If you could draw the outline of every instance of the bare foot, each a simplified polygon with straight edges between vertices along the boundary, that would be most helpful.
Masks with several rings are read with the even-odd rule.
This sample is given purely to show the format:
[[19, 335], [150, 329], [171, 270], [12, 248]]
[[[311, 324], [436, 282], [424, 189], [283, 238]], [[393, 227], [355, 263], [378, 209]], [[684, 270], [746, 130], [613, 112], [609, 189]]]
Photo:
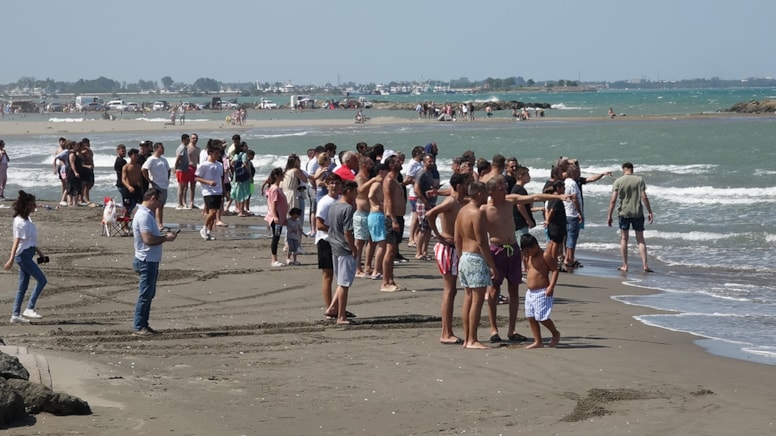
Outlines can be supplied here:
[[621, 266], [617, 269], [620, 271], [624, 272], [628, 272], [628, 267], [626, 264], [625, 266]]
[[464, 348], [469, 349], [488, 349], [492, 348], [483, 344], [478, 341], [468, 344], [464, 344]]
[[441, 337], [440, 339], [440, 343], [446, 345], [460, 345], [464, 343], [462, 339], [455, 336], [451, 336], [449, 337]]
[[338, 325], [350, 325], [355, 324], [355, 322], [349, 319], [341, 320], [338, 319], [336, 323]]
[[560, 337], [560, 333], [561, 332], [557, 331], [553, 334], [550, 344], [550, 347], [557, 347], [558, 343], [559, 345]]
[[543, 343], [541, 342], [535, 342], [525, 347], [528, 349], [539, 348], [543, 348]]

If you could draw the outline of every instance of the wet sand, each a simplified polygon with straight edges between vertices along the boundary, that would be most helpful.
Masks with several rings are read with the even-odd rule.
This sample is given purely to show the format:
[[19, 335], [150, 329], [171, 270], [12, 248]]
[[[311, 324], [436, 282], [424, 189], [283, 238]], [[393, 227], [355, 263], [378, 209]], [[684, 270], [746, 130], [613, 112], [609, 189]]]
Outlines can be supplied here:
[[[196, 114], [189, 116], [185, 125], [169, 125], [162, 122], [137, 119], [118, 119], [111, 121], [97, 119], [93, 113], [81, 114], [51, 114], [51, 118], [63, 118], [84, 119], [79, 122], [33, 121], [13, 118], [0, 119], [0, 136], [42, 135], [46, 134], [77, 137], [97, 133], [118, 133], [135, 132], [140, 133], [171, 132], [190, 132], [191, 130], [212, 131], [224, 130], [224, 136], [230, 136], [235, 132], [261, 128], [332, 127], [365, 126], [355, 123], [353, 118], [355, 111], [341, 111], [341, 119], [307, 119], [302, 112], [297, 119], [248, 120], [245, 126], [230, 125], [223, 120], [210, 120], [198, 119]], [[523, 123], [548, 122], [609, 122], [692, 119], [730, 117], [773, 117], [769, 115], [755, 114], [716, 113], [712, 114], [630, 116], [611, 119], [605, 116], [597, 117], [554, 117], [550, 114], [543, 118], [533, 118]], [[431, 119], [406, 118], [406, 111], [397, 111], [397, 116], [378, 116], [370, 118], [366, 125], [436, 124], [441, 122]], [[506, 116], [495, 116], [491, 119], [480, 115], [473, 124], [492, 123], [513, 123], [517, 122], [514, 118]]]
[[[563, 335], [559, 347], [527, 350], [524, 342], [477, 351], [439, 343], [441, 279], [433, 262], [416, 261], [396, 266], [397, 281], [413, 291], [381, 294], [378, 282], [359, 279], [351, 290], [348, 309], [358, 315], [355, 326], [339, 327], [324, 318], [315, 254], [301, 255], [302, 267], [271, 268], [266, 226], [261, 218], [224, 217], [229, 227], [214, 231], [217, 241], [203, 242], [197, 231], [202, 218], [198, 210], [164, 210], [169, 224], [183, 225], [177, 242], [165, 244], [160, 280], [151, 315], [151, 325], [164, 333], [151, 339], [130, 336], [138, 280], [131, 268], [133, 239], [100, 237], [101, 208], [71, 208], [60, 210], [41, 209], [32, 216], [38, 227], [41, 247], [52, 260], [44, 267], [49, 283], [36, 308], [45, 318], [28, 326], [2, 324], [0, 335], [9, 345], [25, 346], [50, 360], [54, 388], [80, 396], [91, 403], [93, 416], [59, 417], [46, 414], [7, 430], [5, 434], [158, 435], [351, 434], [651, 434], [762, 435], [774, 433], [774, 367], [706, 354], [687, 334], [645, 326], [631, 317], [655, 311], [619, 303], [609, 297], [644, 291], [622, 285], [619, 279], [563, 274], [556, 290], [556, 302], [552, 317]], [[1, 305], [10, 313], [17, 275], [3, 270]], [[12, 219], [8, 201], [0, 211], [0, 233], [7, 254]], [[454, 332], [462, 334], [460, 323], [461, 290], [456, 301]], [[506, 306], [499, 306], [501, 337], [505, 336]], [[487, 317], [483, 316], [479, 339], [488, 339]], [[529, 334], [520, 305], [519, 333]], [[314, 254], [311, 238], [302, 246]]]

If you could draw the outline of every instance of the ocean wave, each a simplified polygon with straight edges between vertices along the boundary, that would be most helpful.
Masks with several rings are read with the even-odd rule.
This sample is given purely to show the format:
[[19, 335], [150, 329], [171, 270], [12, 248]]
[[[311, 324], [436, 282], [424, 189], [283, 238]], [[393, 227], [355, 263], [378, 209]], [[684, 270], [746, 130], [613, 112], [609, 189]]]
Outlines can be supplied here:
[[719, 165], [711, 164], [695, 164], [677, 165], [673, 164], [669, 165], [650, 165], [639, 165], [637, 169], [641, 172], [666, 172], [674, 174], [700, 174], [712, 172]]
[[558, 103], [556, 104], [552, 104], [551, 107], [552, 109], [565, 110], [591, 110], [594, 109], [590, 107], [574, 106], [567, 106], [563, 103]]
[[[157, 118], [137, 117], [139, 118], [135, 118], [135, 120], [155, 123], [160, 123], [158, 122], [166, 123], [170, 122], [170, 118]], [[203, 119], [186, 119], [186, 123], [191, 123], [211, 121], [213, 120]]]
[[664, 200], [677, 203], [684, 205], [750, 205], [753, 203], [776, 203], [776, 187], [760, 187], [754, 190], [752, 187], [736, 188], [722, 188], [707, 186], [700, 186], [680, 188], [651, 185], [647, 191], [650, 197], [658, 197]]
[[297, 137], [309, 135], [307, 131], [301, 132], [288, 133], [272, 134], [267, 134], [251, 135], [249, 139], [269, 139], [289, 137]]
[[725, 233], [703, 232], [694, 231], [688, 232], [666, 232], [654, 230], [645, 230], [644, 235], [649, 238], [673, 239], [678, 239], [690, 241], [712, 241], [722, 239], [733, 238], [740, 235], [735, 233]]
[[489, 98], [485, 99], [475, 99], [474, 102], [477, 103], [484, 103], [495, 102], [499, 102], [500, 100], [498, 97], [494, 96], [490, 96]]
[[70, 123], [83, 122], [85, 118], [49, 118], [48, 120], [49, 122], [66, 123]]

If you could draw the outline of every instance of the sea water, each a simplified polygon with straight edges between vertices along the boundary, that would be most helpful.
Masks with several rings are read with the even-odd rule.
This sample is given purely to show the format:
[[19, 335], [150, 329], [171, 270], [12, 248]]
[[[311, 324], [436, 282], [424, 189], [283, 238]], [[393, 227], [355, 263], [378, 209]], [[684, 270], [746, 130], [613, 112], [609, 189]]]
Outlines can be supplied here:
[[[261, 183], [273, 167], [283, 166], [290, 151], [303, 155], [307, 149], [330, 141], [342, 149], [353, 149], [357, 142], [378, 143], [409, 154], [413, 146], [435, 141], [439, 146], [438, 166], [443, 179], [449, 178], [451, 159], [469, 149], [488, 159], [497, 153], [516, 158], [531, 170], [533, 181], [526, 186], [529, 192], [539, 193], [554, 161], [560, 156], [578, 157], [584, 176], [613, 170], [615, 175], [584, 186], [585, 227], [580, 236], [577, 255], [585, 266], [573, 273], [621, 278], [627, 285], [657, 290], [648, 296], [614, 296], [623, 303], [668, 311], [653, 315], [648, 308], [637, 319], [652, 326], [691, 333], [703, 338], [697, 342], [715, 354], [776, 365], [776, 286], [771, 268], [776, 262], [772, 247], [776, 241], [776, 147], [776, 119], [771, 115], [738, 118], [707, 115], [703, 117], [673, 118], [669, 115], [712, 114], [741, 101], [776, 97], [775, 89], [616, 91], [589, 93], [554, 93], [519, 95], [375, 96], [381, 99], [455, 101], [499, 99], [544, 102], [553, 104], [542, 121], [498, 123], [413, 121], [417, 116], [411, 111], [368, 111], [368, 116], [389, 116], [407, 119], [405, 124], [253, 129], [239, 132], [256, 153], [257, 183]], [[623, 274], [616, 270], [620, 264], [618, 230], [605, 224], [613, 179], [621, 174], [621, 163], [632, 161], [636, 174], [643, 176], [656, 221], [645, 230], [652, 274], [642, 273], [633, 235], [629, 255], [631, 272]], [[59, 183], [52, 171], [52, 156], [58, 134], [4, 137], [11, 160], [6, 197], [23, 188], [54, 204], [59, 197]], [[74, 140], [88, 135], [95, 153], [96, 179], [92, 200], [115, 195], [113, 166], [116, 144], [123, 143], [132, 148], [145, 139], [166, 143], [170, 161], [180, 133], [168, 132], [148, 137], [147, 133], [72, 134]], [[274, 111], [249, 111], [249, 119], [352, 119], [352, 111], [320, 110], [301, 113], [281, 109]], [[232, 133], [227, 126], [220, 131], [199, 131], [197, 120], [223, 118], [223, 112], [187, 113], [187, 123], [199, 136], [201, 146], [211, 137], [228, 139]], [[34, 115], [15, 121], [50, 119], [53, 125], [68, 122], [67, 130], [78, 131], [79, 116]], [[164, 123], [164, 116], [124, 114], [151, 123]], [[266, 204], [258, 197], [252, 203], [254, 212], [266, 212]], [[622, 115], [611, 121], [605, 114], [610, 106]], [[659, 115], [664, 117], [640, 119], [642, 115]], [[495, 116], [509, 118], [505, 110]]]

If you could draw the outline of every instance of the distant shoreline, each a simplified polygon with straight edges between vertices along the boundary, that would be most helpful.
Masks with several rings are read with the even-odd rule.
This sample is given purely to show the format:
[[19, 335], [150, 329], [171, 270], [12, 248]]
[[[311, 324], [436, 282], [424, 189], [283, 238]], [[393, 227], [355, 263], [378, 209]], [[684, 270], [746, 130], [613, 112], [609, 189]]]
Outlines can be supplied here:
[[[235, 132], [265, 128], [287, 128], [324, 127], [339, 128], [346, 127], [361, 128], [350, 116], [352, 112], [348, 112], [348, 117], [340, 119], [249, 120], [244, 126], [232, 125], [222, 120], [188, 120], [185, 125], [167, 125], [163, 123], [143, 120], [117, 120], [111, 121], [86, 119], [76, 122], [29, 121], [10, 119], [0, 119], [1, 137], [8, 137], [30, 135], [82, 135], [92, 133], [111, 133], [186, 132], [194, 130], [224, 130], [225, 135]], [[512, 118], [504, 116], [489, 118], [480, 115], [475, 122], [455, 122], [472, 126], [495, 123], [511, 123], [562, 122], [566, 123], [581, 122], [595, 122], [648, 121], [694, 119], [735, 118], [774, 118], [773, 114], [745, 114], [721, 112], [705, 114], [671, 115], [625, 116], [609, 119], [605, 114], [599, 117], [571, 117], [555, 118], [550, 115], [543, 118], [532, 118], [527, 121], [516, 121]], [[446, 123], [430, 119], [410, 119], [387, 116], [372, 117], [366, 125], [414, 125]]]

